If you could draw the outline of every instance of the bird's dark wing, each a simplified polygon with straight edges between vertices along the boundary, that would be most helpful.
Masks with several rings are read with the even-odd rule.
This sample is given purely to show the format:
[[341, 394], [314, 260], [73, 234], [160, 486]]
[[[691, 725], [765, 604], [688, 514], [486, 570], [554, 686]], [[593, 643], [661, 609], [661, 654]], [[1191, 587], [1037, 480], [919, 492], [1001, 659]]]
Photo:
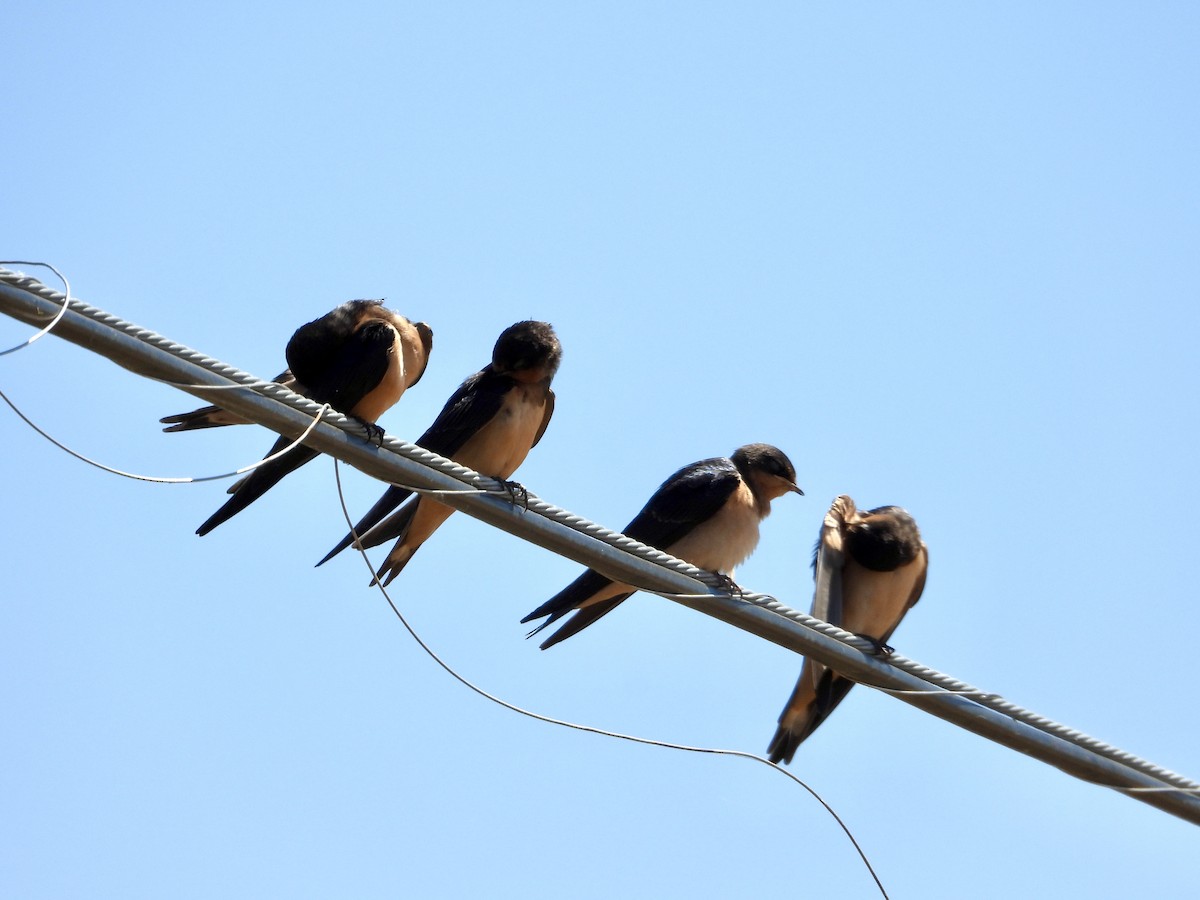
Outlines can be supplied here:
[[[289, 341], [285, 353], [292, 376], [304, 389], [305, 395], [316, 402], [327, 404], [348, 415], [359, 401], [382, 382], [388, 370], [396, 338], [395, 328], [371, 314], [382, 304], [378, 301], [350, 301], [296, 330]], [[314, 458], [318, 453], [306, 447], [295, 447], [279, 458], [256, 469], [232, 488], [230, 499], [196, 531], [203, 536], [246, 507], [288, 474]], [[291, 443], [291, 439], [280, 437], [267, 455], [272, 455]]]
[[[421, 502], [421, 497], [416, 497], [405, 504], [390, 517], [385, 524], [390, 525], [396, 537], [402, 541], [407, 536]], [[411, 554], [405, 558], [392, 561], [390, 553], [389, 557], [375, 574], [375, 578], [371, 582], [372, 586], [380, 582], [386, 586], [399, 574], [411, 559]], [[364, 539], [364, 547], [372, 547], [383, 541], [367, 544]]]
[[824, 721], [848, 693], [854, 682], [838, 675], [825, 667], [812, 689], [807, 691], [803, 684], [798, 683], [786, 711], [803, 693], [809, 696], [803, 710], [803, 718], [792, 728], [785, 727], [782, 720], [768, 748], [768, 759], [774, 763], [790, 763], [797, 749]]
[[844, 561], [842, 536], [839, 528], [840, 522], [832, 525], [828, 515], [814, 551], [814, 597], [811, 615], [840, 627], [843, 615], [842, 576]]
[[537, 619], [549, 616], [547, 620], [534, 629], [528, 636], [535, 634], [574, 609], [585, 600], [614, 582], [592, 569], [587, 569], [571, 583], [539, 607], [520, 620], [523, 625]]
[[[664, 482], [637, 515], [622, 531], [626, 536], [659, 549], [667, 550], [699, 524], [712, 517], [736, 490], [740, 482], [737, 470], [728, 459], [718, 458], [696, 463], [681, 469]], [[567, 587], [521, 620], [524, 624], [543, 617], [550, 617], [530, 634], [536, 633], [573, 610], [613, 582], [590, 568]], [[544, 649], [576, 633], [612, 609], [629, 596], [632, 591], [582, 609], [565, 625], [542, 645]]]
[[664, 551], [691, 532], [696, 526], [712, 517], [726, 502], [740, 484], [741, 478], [733, 464], [726, 458], [716, 458], [695, 463], [678, 471], [664, 482], [637, 515], [623, 530], [624, 535]]
[[[311, 328], [337, 315], [342, 306], [324, 317], [299, 329], [288, 344], [287, 355], [290, 370], [306, 387], [308, 397], [317, 403], [327, 403], [345, 414], [382, 380], [389, 364], [388, 356], [394, 341], [394, 329], [375, 319], [354, 330], [345, 340], [335, 341], [328, 328], [313, 335]], [[236, 485], [230, 499], [196, 530], [202, 537], [248, 506], [290, 473], [315, 458], [319, 452], [304, 446], [298, 446], [281, 457], [256, 469]], [[293, 442], [291, 438], [279, 437], [267, 455], [272, 455]]]
[[395, 486], [389, 486], [368, 512], [361, 518], [352, 531], [346, 534], [333, 549], [326, 554], [316, 565], [320, 566], [354, 543], [355, 533], [361, 539], [375, 526], [412, 494], [410, 490]]
[[515, 381], [509, 376], [495, 373], [490, 365], [465, 381], [448, 400], [434, 422], [416, 442], [421, 447], [449, 459], [477, 432], [493, 418], [502, 407], [506, 394], [514, 387]]
[[308, 396], [317, 403], [327, 403], [346, 415], [372, 390], [382, 382], [387, 372], [396, 338], [395, 328], [378, 318], [360, 316], [355, 321], [354, 307], [344, 304], [319, 319], [304, 325], [294, 333], [287, 346], [286, 357], [291, 371], [308, 389]]
[[[539, 649], [544, 650], [576, 634], [615, 608], [632, 595], [633, 590], [590, 605], [579, 610], [548, 638], [539, 645]], [[530, 632], [530, 636], [537, 633], [557, 619], [553, 616]], [[589, 574], [598, 575], [589, 569], [581, 579]]]
[[[365, 549], [373, 548], [390, 540], [402, 537], [407, 531], [411, 523], [419, 498], [416, 498], [398, 509], [373, 527], [364, 532], [359, 532], [359, 544]], [[395, 506], [403, 502], [403, 499], [396, 501]], [[406, 498], [412, 492], [405, 492]]]
[[[288, 474], [319, 455], [318, 451], [303, 445], [298, 445], [280, 457], [255, 469], [231, 488], [231, 497], [197, 529], [196, 534], [203, 536], [248, 506]], [[266, 456], [273, 455], [291, 444], [293, 439], [281, 435]]]
[[[514, 384], [510, 377], [495, 374], [489, 366], [464, 381], [448, 400], [432, 425], [416, 441], [418, 446], [445, 457], [452, 457], [470, 437], [491, 420], [501, 408], [505, 394]], [[372, 547], [397, 535], [396, 527], [385, 523], [379, 531], [378, 526], [413, 493], [408, 489], [393, 486], [388, 488], [368, 512], [360, 520], [317, 565], [321, 565], [352, 544], [356, 532], [364, 547]], [[369, 534], [373, 543], [365, 542]]]

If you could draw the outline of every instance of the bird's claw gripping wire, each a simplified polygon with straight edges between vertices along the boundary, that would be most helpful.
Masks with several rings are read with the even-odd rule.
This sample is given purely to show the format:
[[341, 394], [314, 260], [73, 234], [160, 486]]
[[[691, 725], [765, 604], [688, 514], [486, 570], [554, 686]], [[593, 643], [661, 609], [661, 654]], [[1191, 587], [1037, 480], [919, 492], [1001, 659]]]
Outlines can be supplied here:
[[716, 588], [723, 591], [736, 598], [742, 598], [746, 591], [732, 579], [729, 575], [719, 572], [714, 572], [713, 576]]
[[353, 417], [355, 421], [365, 429], [367, 441], [374, 444], [379, 447], [383, 447], [383, 441], [386, 433], [384, 429], [377, 424], [358, 417]]
[[514, 506], [519, 505], [527, 512], [529, 508], [529, 492], [523, 485], [518, 482], [509, 480], [501, 480], [501, 484], [506, 495]]

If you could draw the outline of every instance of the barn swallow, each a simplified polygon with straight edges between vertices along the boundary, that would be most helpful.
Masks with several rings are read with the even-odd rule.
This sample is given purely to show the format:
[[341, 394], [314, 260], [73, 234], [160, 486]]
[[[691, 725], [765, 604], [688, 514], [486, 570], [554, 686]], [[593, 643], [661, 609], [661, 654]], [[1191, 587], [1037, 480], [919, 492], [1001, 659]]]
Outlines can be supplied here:
[[[275, 380], [318, 403], [328, 403], [333, 409], [360, 420], [371, 432], [383, 433], [374, 423], [424, 374], [432, 344], [432, 330], [423, 322], [415, 323], [383, 306], [381, 300], [353, 300], [300, 327], [289, 340], [285, 353], [289, 368]], [[252, 503], [286, 475], [317, 456], [317, 451], [302, 445], [257, 468], [230, 488], [231, 498], [196, 530], [201, 537]], [[244, 420], [213, 406], [162, 419], [173, 425], [164, 431], [177, 431], [236, 424]], [[275, 454], [293, 442], [291, 438], [280, 436], [267, 455]]]
[[[886, 643], [906, 613], [920, 598], [927, 578], [928, 552], [914, 519], [902, 507], [886, 506], [859, 513], [852, 498], [844, 495], [837, 497], [826, 515], [814, 553], [815, 590], [811, 615], [872, 641], [882, 655], [892, 652]], [[797, 684], [779, 719], [779, 726], [767, 750], [773, 763], [790, 763], [799, 745], [830, 715], [854, 683], [806, 656]]]
[[[685, 466], [665, 481], [622, 533], [703, 569], [728, 575], [753, 552], [759, 538], [759, 524], [770, 512], [770, 501], [791, 491], [802, 495], [793, 466], [785, 454], [771, 445], [756, 443], [738, 448], [729, 458], [711, 458]], [[540, 645], [543, 650], [569, 637], [609, 612], [637, 590], [631, 585], [612, 581], [590, 568], [568, 586], [521, 620], [524, 624], [548, 616], [529, 636], [537, 633], [575, 609], [573, 617]]]
[[[427, 431], [416, 442], [418, 446], [497, 480], [508, 480], [544, 434], [554, 410], [555, 396], [550, 384], [561, 362], [562, 348], [550, 324], [524, 320], [505, 329], [496, 341], [491, 362], [460, 385]], [[392, 538], [399, 538], [375, 578], [386, 585], [399, 574], [418, 549], [454, 511], [430, 496], [416, 496], [388, 518], [384, 519], [414, 492], [392, 485], [347, 536], [318, 563], [318, 567], [357, 540], [363, 548], [374, 547]]]

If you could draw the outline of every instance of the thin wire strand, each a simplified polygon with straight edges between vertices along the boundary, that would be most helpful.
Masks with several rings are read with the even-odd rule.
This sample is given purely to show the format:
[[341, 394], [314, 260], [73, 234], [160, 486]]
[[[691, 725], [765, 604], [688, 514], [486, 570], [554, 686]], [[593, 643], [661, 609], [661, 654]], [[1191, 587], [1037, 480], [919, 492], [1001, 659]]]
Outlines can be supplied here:
[[[842, 829], [862, 861], [884, 899], [889, 900], [889, 896], [864, 851], [846, 824], [831, 806], [810, 786], [793, 773], [762, 757], [745, 751], [694, 746], [636, 736], [592, 726], [559, 719], [520, 707], [493, 694], [478, 686], [459, 673], [440, 657], [420, 636], [409, 623], [385, 587], [378, 582], [377, 573], [366, 551], [357, 543], [357, 535], [354, 545], [367, 567], [376, 578], [375, 584], [398, 620], [418, 646], [445, 672], [465, 687], [485, 699], [521, 715], [549, 724], [639, 744], [694, 753], [738, 757], [761, 763], [790, 779], [810, 794], [829, 814]], [[334, 471], [339, 500], [345, 520], [353, 535], [354, 525], [344, 496], [340, 474], [340, 462], [334, 457]]]
[[993, 692], [987, 692], [969, 689], [957, 690], [932, 687], [928, 689], [895, 689], [862, 681], [857, 683], [869, 688], [893, 695], [950, 695], [966, 697], [972, 697], [978, 699], [993, 699], [999, 696]]
[[65, 290], [63, 302], [52, 320], [43, 328], [23, 342], [0, 352], [0, 356], [7, 355], [29, 346], [47, 334], [55, 327], [65, 314], [71, 298], [71, 292], [68, 280], [58, 269], [48, 263], [33, 261], [0, 261], [0, 265], [8, 266], [13, 265], [39, 266], [50, 270], [62, 281]]
[[145, 482], [167, 484], [199, 483], [236, 477], [254, 470], [285, 455], [298, 446], [308, 437], [330, 407], [326, 403], [302, 434], [288, 446], [252, 464], [227, 473], [207, 476], [164, 477], [143, 475], [124, 471], [96, 461], [66, 446], [42, 429], [24, 414], [4, 392], [0, 389], [0, 397], [14, 412], [21, 420], [42, 437], [74, 458], [111, 474]]

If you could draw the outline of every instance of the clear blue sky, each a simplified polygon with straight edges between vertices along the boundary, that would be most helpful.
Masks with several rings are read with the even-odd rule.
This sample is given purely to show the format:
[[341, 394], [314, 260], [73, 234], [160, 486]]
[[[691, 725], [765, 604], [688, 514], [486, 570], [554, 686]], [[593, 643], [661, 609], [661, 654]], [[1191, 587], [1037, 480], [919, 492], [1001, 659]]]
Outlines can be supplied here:
[[[1193, 4], [583, 4], [97, 5], [16, 2], [5, 9], [2, 258], [48, 260], [67, 272], [79, 298], [265, 377], [278, 372], [291, 331], [345, 299], [374, 296], [434, 327], [437, 342], [426, 378], [381, 421], [392, 434], [415, 438], [513, 320], [549, 319], [565, 345], [555, 421], [517, 476], [542, 498], [619, 528], [673, 469], [757, 440], [789, 453], [808, 496], [780, 499], [739, 581], [808, 609], [810, 547], [831, 498], [906, 505], [921, 525], [932, 555], [929, 587], [892, 642], [904, 654], [1187, 775], [1200, 777], [1192, 511], [1199, 505], [1196, 336], [1200, 331], [1200, 13]], [[527, 721], [470, 695], [418, 652], [351, 556], [311, 568], [343, 531], [330, 462], [315, 462], [204, 540], [192, 532], [223, 499], [223, 485], [153, 486], [108, 476], [64, 456], [2, 410], [5, 583], [0, 609], [0, 893], [16, 897], [877, 897], [844, 836], [810, 797], [763, 765], [638, 747]], [[966, 733], [892, 698], [857, 688], [792, 764], [848, 821], [895, 898], [1194, 897], [1196, 827]], [[800, 666], [793, 654], [647, 594], [566, 643], [542, 654], [517, 620], [576, 575], [578, 566], [460, 515], [449, 521], [394, 584], [395, 595], [424, 637], [468, 677], [513, 702], [553, 715], [651, 737], [762, 752]], [[272, 439], [258, 427], [164, 436], [156, 419], [197, 404], [55, 338], [0, 360], [0, 386], [56, 437], [116, 467], [161, 475], [209, 475], [257, 460]], [[347, 499], [362, 511], [379, 489], [352, 471]], [[16, 344], [30, 329], [2, 319], [0, 346]]]

